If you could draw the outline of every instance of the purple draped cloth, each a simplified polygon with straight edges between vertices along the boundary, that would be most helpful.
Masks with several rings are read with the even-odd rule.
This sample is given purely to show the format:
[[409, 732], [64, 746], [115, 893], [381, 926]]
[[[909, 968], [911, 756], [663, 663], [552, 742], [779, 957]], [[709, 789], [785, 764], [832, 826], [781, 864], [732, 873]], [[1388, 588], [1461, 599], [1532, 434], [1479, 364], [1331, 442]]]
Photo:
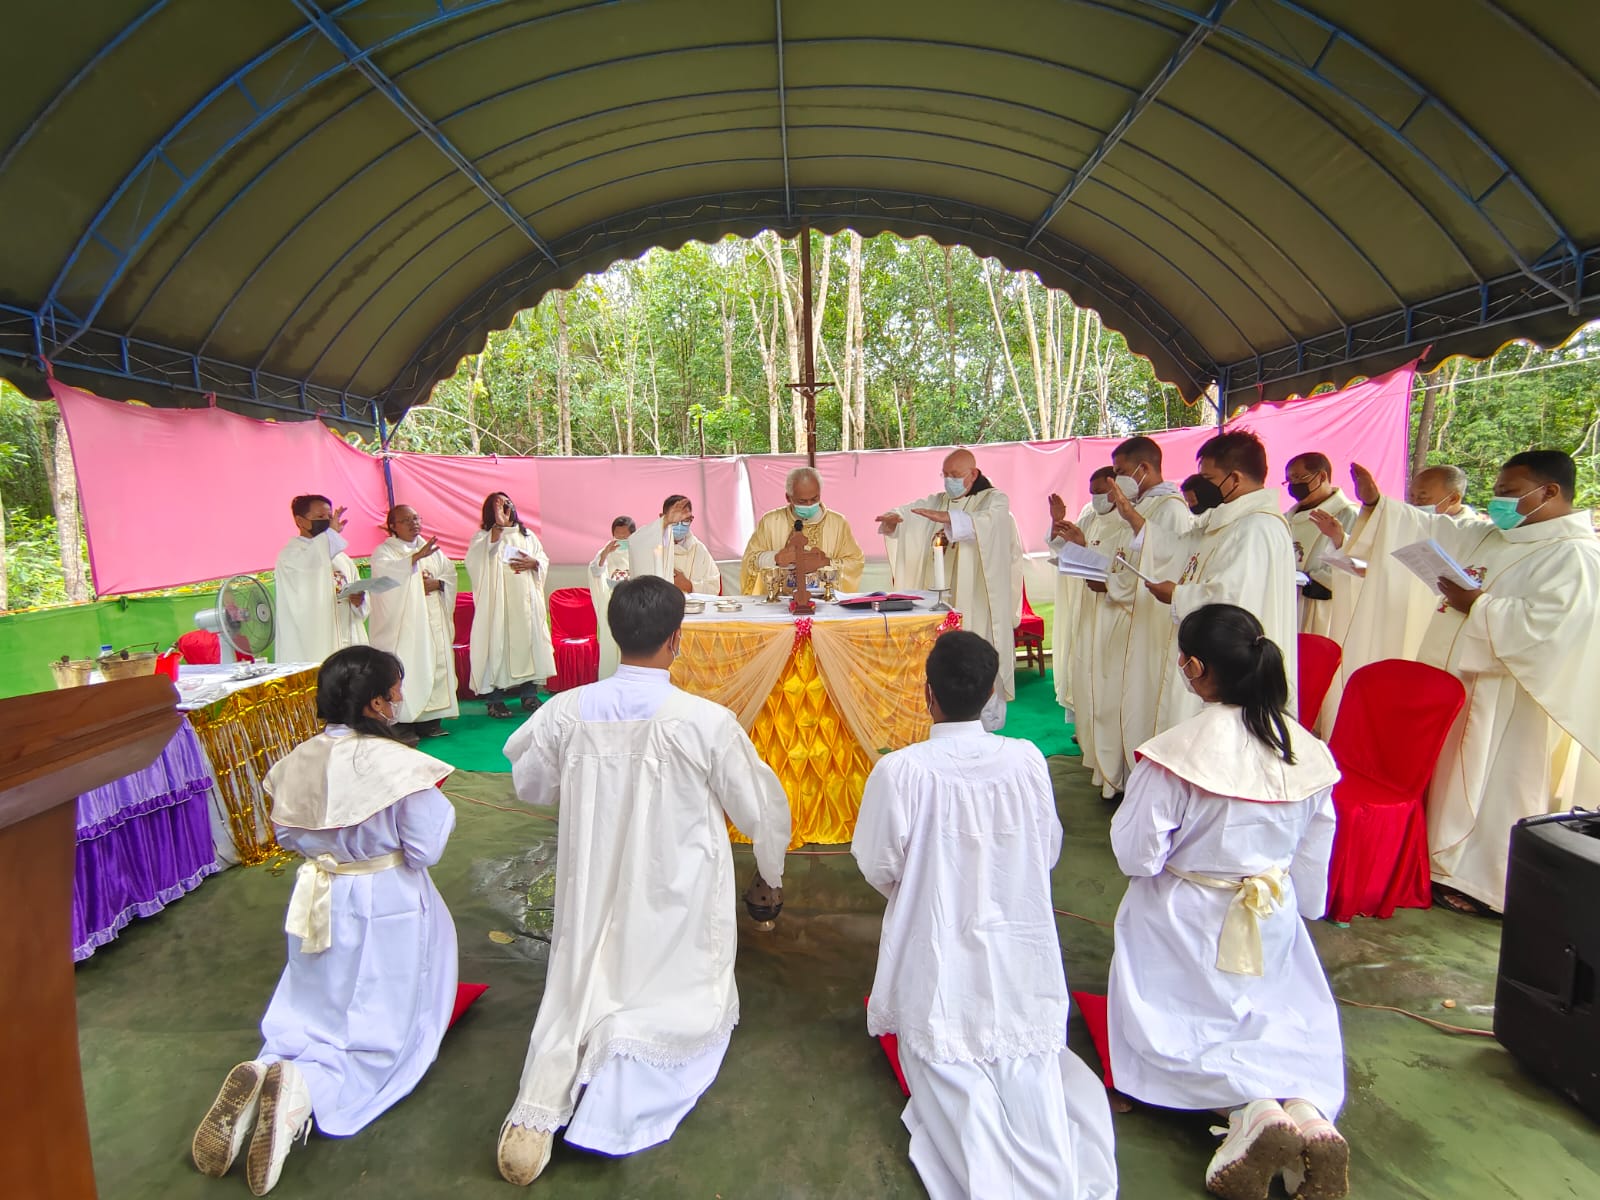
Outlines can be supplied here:
[[209, 800], [215, 781], [188, 718], [152, 765], [80, 796], [77, 801], [77, 839], [73, 902], [73, 958], [79, 962], [110, 941], [135, 917], [151, 916], [219, 870], [210, 827]]

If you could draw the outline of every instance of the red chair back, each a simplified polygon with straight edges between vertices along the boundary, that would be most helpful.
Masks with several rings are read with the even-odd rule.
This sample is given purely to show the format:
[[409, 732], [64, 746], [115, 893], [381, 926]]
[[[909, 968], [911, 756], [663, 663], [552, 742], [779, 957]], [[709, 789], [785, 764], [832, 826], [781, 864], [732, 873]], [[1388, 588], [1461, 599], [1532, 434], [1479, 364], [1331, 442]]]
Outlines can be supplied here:
[[1014, 631], [1014, 641], [1019, 645], [1026, 638], [1042, 639], [1044, 632], [1044, 621], [1031, 609], [1025, 586], [1022, 591], [1020, 620]]
[[475, 610], [474, 598], [472, 592], [460, 592], [456, 597], [454, 612], [454, 645], [467, 645], [470, 640], [470, 633]]
[[1444, 742], [1466, 699], [1462, 683], [1447, 672], [1415, 662], [1390, 658], [1361, 667], [1348, 678], [1328, 745], [1342, 772], [1359, 774], [1400, 794], [1396, 798], [1420, 796], [1431, 778]]
[[[183, 662], [192, 665], [216, 665], [221, 663], [221, 649], [219, 635], [214, 631], [192, 630], [183, 634], [176, 640], [175, 647]], [[253, 657], [246, 654], [236, 654], [237, 661], [254, 662]]]
[[1342, 659], [1342, 650], [1338, 643], [1324, 636], [1300, 632], [1297, 639], [1298, 655], [1298, 682], [1297, 713], [1299, 722], [1308, 729], [1314, 726]]
[[570, 587], [558, 589], [550, 595], [551, 633], [553, 641], [586, 639], [597, 636], [597, 618], [589, 588]]

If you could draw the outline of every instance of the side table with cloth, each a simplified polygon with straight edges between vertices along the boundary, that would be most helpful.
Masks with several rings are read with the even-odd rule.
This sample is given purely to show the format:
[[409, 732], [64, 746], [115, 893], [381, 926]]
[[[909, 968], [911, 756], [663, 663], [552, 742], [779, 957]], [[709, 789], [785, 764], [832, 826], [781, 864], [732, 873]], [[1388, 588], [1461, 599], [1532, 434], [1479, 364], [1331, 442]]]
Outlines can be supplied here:
[[227, 829], [217, 839], [222, 858], [248, 865], [260, 863], [280, 852], [272, 833], [268, 804], [260, 784], [271, 767], [297, 745], [321, 729], [316, 714], [316, 682], [320, 664], [273, 664], [265, 674], [242, 680], [233, 680], [234, 666], [183, 667], [179, 677], [180, 709], [186, 711], [214, 772], [218, 798]]
[[924, 662], [938, 633], [961, 625], [960, 613], [930, 611], [931, 593], [912, 611], [893, 613], [853, 612], [820, 601], [812, 616], [792, 616], [785, 605], [742, 596], [743, 610], [726, 614], [712, 609], [685, 617], [680, 655], [670, 670], [675, 685], [730, 708], [749, 734], [759, 754], [778, 776], [790, 801], [793, 826], [791, 848], [810, 842], [837, 844], [851, 841], [867, 774], [881, 754], [927, 738], [930, 725], [924, 694]]
[[210, 813], [215, 780], [192, 726], [187, 719], [151, 766], [78, 796], [72, 932], [74, 961], [82, 961], [113, 939], [136, 917], [150, 917], [221, 869], [213, 842]]

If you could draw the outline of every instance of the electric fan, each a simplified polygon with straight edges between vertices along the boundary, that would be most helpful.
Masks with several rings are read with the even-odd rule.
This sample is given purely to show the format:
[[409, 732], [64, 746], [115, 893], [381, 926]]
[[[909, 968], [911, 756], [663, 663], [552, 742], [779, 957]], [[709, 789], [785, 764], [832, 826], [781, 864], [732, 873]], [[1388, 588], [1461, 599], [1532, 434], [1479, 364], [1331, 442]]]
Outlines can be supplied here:
[[[264, 585], [254, 576], [238, 575], [226, 580], [219, 589], [215, 607], [194, 614], [197, 628], [218, 633], [221, 663], [226, 664], [237, 663], [240, 655], [247, 655], [259, 661], [272, 645], [275, 629], [272, 599]], [[244, 664], [235, 676], [242, 678], [268, 670], [269, 666]]]

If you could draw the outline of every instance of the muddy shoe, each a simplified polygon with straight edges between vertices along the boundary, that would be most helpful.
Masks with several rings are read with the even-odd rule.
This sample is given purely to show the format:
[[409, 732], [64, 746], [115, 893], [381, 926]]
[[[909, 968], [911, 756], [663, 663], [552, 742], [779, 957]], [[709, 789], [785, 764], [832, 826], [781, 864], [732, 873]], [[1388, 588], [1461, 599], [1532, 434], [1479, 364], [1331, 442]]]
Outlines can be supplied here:
[[1224, 1140], [1207, 1168], [1206, 1189], [1224, 1200], [1267, 1200], [1273, 1179], [1284, 1169], [1300, 1163], [1304, 1143], [1295, 1122], [1276, 1100], [1255, 1100], [1230, 1114], [1227, 1128]]
[[229, 1072], [215, 1100], [194, 1134], [191, 1151], [195, 1166], [206, 1175], [219, 1178], [225, 1175], [243, 1147], [256, 1120], [262, 1083], [267, 1069], [266, 1063], [252, 1061], [238, 1064]]
[[1301, 1160], [1285, 1166], [1283, 1174], [1286, 1191], [1299, 1200], [1339, 1200], [1348, 1194], [1348, 1144], [1332, 1123], [1315, 1106], [1304, 1100], [1294, 1099], [1285, 1103], [1284, 1109], [1297, 1126], [1304, 1144]]
[[744, 897], [748, 913], [753, 920], [767, 928], [771, 926], [783, 909], [782, 888], [769, 886], [757, 871]]
[[553, 1139], [553, 1133], [510, 1124], [502, 1128], [497, 1151], [497, 1163], [500, 1174], [507, 1182], [520, 1186], [528, 1186], [540, 1175], [550, 1161]]
[[499, 699], [486, 703], [486, 713], [488, 717], [499, 719], [511, 719], [513, 714], [505, 703]]

